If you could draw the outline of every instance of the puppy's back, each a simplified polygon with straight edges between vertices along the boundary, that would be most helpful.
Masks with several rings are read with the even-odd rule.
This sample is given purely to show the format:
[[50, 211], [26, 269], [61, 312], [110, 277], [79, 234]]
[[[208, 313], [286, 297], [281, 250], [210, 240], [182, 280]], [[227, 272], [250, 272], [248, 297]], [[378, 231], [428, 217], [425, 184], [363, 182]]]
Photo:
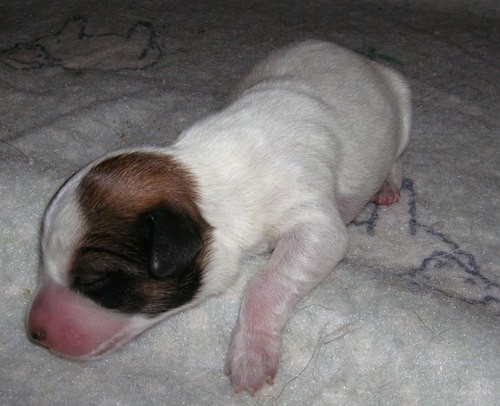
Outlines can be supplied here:
[[[308, 40], [277, 50], [266, 59], [257, 65], [241, 83], [234, 96], [242, 98], [265, 91], [284, 90], [291, 94], [306, 96], [321, 103], [328, 112], [324, 122], [329, 130], [330, 137], [334, 139], [335, 151], [330, 153], [330, 159], [338, 161], [335, 167], [338, 182], [337, 186], [339, 194], [351, 200], [366, 201], [375, 191], [373, 185], [381, 185], [393, 164], [402, 153], [409, 139], [411, 116], [411, 97], [409, 88], [403, 77], [395, 70], [332, 43], [315, 40]], [[305, 111], [291, 113], [289, 108], [284, 114], [289, 114], [306, 117]], [[303, 139], [311, 141], [312, 133], [303, 133]], [[297, 106], [300, 110], [305, 107]]]

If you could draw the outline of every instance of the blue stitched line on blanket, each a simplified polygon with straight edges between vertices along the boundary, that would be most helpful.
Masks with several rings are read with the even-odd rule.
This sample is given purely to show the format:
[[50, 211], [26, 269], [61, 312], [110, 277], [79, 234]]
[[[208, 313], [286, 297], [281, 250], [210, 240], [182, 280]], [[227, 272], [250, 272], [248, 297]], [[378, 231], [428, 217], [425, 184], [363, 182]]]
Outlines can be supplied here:
[[[410, 269], [399, 276], [409, 277], [413, 283], [439, 292], [449, 297], [457, 297], [471, 304], [481, 304], [500, 303], [500, 285], [492, 281], [482, 273], [480, 266], [476, 262], [474, 255], [463, 250], [448, 236], [417, 220], [417, 215], [416, 194], [413, 180], [407, 178], [403, 180], [401, 190], [408, 193], [409, 234], [415, 236], [419, 230], [421, 230], [438, 239], [450, 248], [448, 251], [440, 250], [435, 251], [429, 256], [423, 259], [419, 267]], [[456, 266], [464, 272], [464, 282], [479, 287], [483, 293], [482, 297], [478, 298], [471, 298], [461, 295], [457, 296], [444, 289], [436, 287], [425, 281], [425, 277], [418, 277], [425, 272], [434, 272], [439, 269], [449, 268]], [[352, 222], [355, 226], [364, 227], [367, 234], [371, 236], [375, 236], [375, 230], [379, 216], [379, 205], [370, 202], [369, 211], [369, 217], [365, 220]]]

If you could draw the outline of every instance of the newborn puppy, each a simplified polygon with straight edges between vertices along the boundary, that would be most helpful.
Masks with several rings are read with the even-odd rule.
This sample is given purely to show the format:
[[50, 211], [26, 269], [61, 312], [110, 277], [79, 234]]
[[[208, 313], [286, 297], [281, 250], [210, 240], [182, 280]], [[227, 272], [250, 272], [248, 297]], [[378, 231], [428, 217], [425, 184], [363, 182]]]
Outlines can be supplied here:
[[335, 45], [317, 41], [307, 41], [279, 50], [254, 68], [225, 109], [206, 118], [184, 131], [172, 146], [165, 148], [142, 148], [113, 153], [88, 165], [68, 180], [55, 195], [45, 213], [41, 235], [42, 277], [28, 316], [29, 337], [61, 356], [86, 360], [116, 348], [159, 321], [229, 287], [236, 278], [245, 255], [267, 248], [273, 250], [268, 263], [251, 281], [243, 296], [237, 324], [232, 335], [225, 369], [236, 391], [246, 390], [252, 394], [275, 377], [279, 363], [282, 330], [294, 305], [334, 269], [347, 250], [346, 224], [353, 220], [372, 197], [378, 204], [390, 204], [398, 200], [401, 175], [400, 157], [408, 141], [410, 126], [410, 91], [402, 78], [392, 70]]

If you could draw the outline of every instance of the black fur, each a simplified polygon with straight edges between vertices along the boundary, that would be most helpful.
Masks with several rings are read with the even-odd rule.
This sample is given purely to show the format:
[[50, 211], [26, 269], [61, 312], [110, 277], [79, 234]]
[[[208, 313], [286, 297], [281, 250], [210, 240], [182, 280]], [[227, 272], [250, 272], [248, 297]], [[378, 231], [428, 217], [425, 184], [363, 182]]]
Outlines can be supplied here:
[[71, 288], [89, 298], [104, 307], [125, 313], [139, 313], [154, 316], [186, 303], [194, 297], [201, 286], [202, 270], [197, 258], [202, 246], [202, 239], [195, 222], [187, 214], [177, 213], [164, 206], [147, 211], [134, 219], [119, 218], [107, 219], [107, 223], [114, 226], [94, 229], [85, 237], [81, 247], [76, 254], [71, 271], [72, 279]]
[[183, 270], [192, 262], [202, 247], [202, 243], [201, 236], [196, 224], [186, 215], [175, 213], [166, 207], [162, 207], [147, 213], [144, 217], [143, 222], [149, 225], [150, 230], [149, 234], [148, 243], [149, 270], [152, 276], [159, 279], [167, 277], [176, 277], [182, 274]]

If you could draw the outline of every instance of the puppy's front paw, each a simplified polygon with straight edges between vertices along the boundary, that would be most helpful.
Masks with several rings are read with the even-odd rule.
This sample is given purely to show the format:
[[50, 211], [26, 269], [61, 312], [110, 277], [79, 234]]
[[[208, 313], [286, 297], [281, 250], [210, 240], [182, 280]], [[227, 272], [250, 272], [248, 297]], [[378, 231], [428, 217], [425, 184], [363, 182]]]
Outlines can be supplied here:
[[262, 332], [249, 332], [237, 325], [233, 333], [225, 368], [225, 372], [230, 378], [235, 392], [246, 390], [253, 396], [265, 383], [272, 384], [278, 369], [280, 358], [281, 339], [279, 334], [266, 333]]

